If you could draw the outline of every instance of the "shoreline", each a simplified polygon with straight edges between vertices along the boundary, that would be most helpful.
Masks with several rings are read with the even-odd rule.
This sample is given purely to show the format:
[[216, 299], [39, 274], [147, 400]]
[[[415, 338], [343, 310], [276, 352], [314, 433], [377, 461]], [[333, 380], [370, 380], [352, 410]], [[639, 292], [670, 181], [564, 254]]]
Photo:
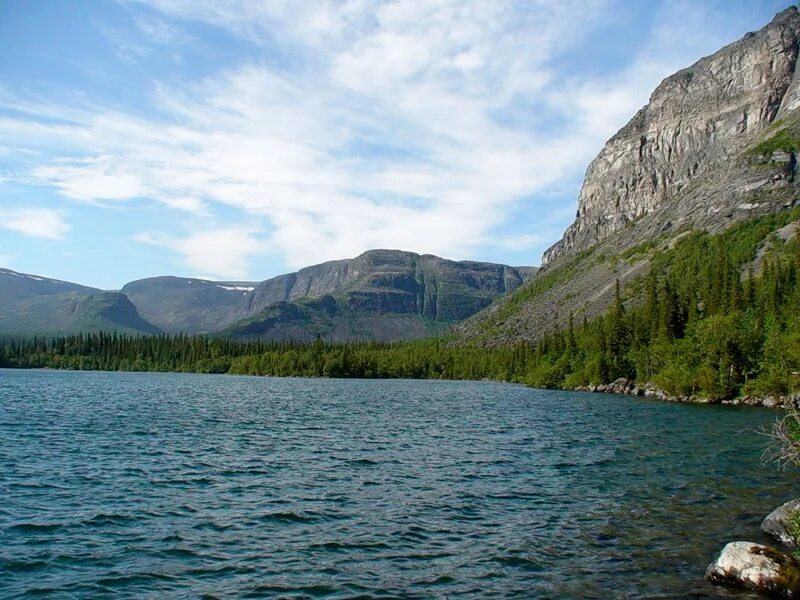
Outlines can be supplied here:
[[643, 386], [624, 378], [620, 378], [611, 383], [575, 387], [574, 391], [594, 393], [606, 393], [644, 397], [669, 402], [696, 404], [739, 406], [750, 406], [780, 409], [790, 407], [800, 408], [800, 392], [794, 392], [787, 395], [749, 396], [740, 396], [732, 399], [716, 400], [695, 395], [681, 396], [673, 396], [650, 383]]

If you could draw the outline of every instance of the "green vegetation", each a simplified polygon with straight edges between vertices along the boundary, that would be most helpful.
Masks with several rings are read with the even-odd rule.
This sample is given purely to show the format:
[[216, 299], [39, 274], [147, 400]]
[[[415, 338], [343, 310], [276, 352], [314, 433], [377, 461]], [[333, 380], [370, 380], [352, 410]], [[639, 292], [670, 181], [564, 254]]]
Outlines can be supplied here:
[[782, 151], [788, 153], [800, 150], [800, 112], [795, 110], [783, 118], [773, 123], [766, 132], [772, 134], [749, 150], [748, 154], [759, 156], [769, 156], [776, 151]]
[[[765, 453], [765, 458], [784, 466], [800, 466], [800, 409], [794, 405], [788, 405], [785, 414], [774, 423], [768, 434], [772, 439], [772, 443]], [[796, 511], [790, 517], [790, 532], [796, 540], [800, 540], [800, 511]]]
[[588, 257], [591, 251], [584, 251], [573, 260], [565, 264], [543, 273], [513, 292], [507, 300], [501, 306], [494, 318], [494, 322], [501, 322], [518, 310], [520, 306], [570, 279], [575, 273], [578, 263]]
[[[295, 344], [179, 336], [138, 337], [101, 333], [65, 337], [0, 340], [0, 366], [17, 367], [208, 372], [258, 375], [343, 377], [489, 379], [523, 382], [540, 387], [565, 388], [610, 382], [623, 377], [643, 383], [652, 382], [673, 395], [696, 395], [716, 400], [747, 394], [760, 395], [783, 394], [800, 389], [800, 242], [796, 239], [784, 244], [772, 244], [763, 261], [763, 272], [757, 275], [747, 266], [776, 229], [800, 218], [800, 208], [740, 224], [717, 236], [699, 232], [683, 236], [673, 248], [653, 253], [650, 273], [622, 290], [618, 283], [615, 300], [603, 316], [576, 325], [572, 315], [564, 330], [547, 334], [537, 343], [490, 349], [477, 346], [454, 346], [445, 338], [399, 343]], [[569, 276], [568, 265], [537, 278], [517, 295], [530, 298]], [[653, 251], [649, 245], [636, 251]]]
[[398, 343], [362, 343], [328, 344], [320, 340], [310, 344], [245, 341], [234, 341], [229, 339], [181, 336], [163, 336], [136, 337], [104, 333], [93, 333], [63, 337], [0, 341], [0, 366], [29, 368], [44, 367], [62, 369], [148, 371], [164, 371], [283, 376], [474, 379], [519, 380], [519, 374], [527, 372], [534, 353], [529, 346], [488, 350], [479, 348], [449, 347], [437, 339]]
[[794, 511], [789, 515], [787, 525], [788, 532], [794, 540], [800, 540], [800, 511]]
[[763, 141], [754, 147], [751, 151], [752, 154], [757, 155], [769, 156], [774, 152], [779, 150], [788, 153], [796, 151], [800, 148], [800, 138], [791, 129], [781, 129], [771, 137]]
[[696, 232], [681, 239], [673, 248], [654, 255], [648, 276], [628, 287], [628, 303], [618, 288], [616, 300], [604, 316], [578, 327], [548, 335], [540, 342], [536, 366], [525, 378], [528, 383], [544, 387], [575, 387], [624, 377], [641, 382], [653, 382], [673, 395], [696, 395], [718, 400], [744, 393], [758, 395], [783, 394], [800, 387], [800, 319], [800, 286], [796, 280], [800, 260], [800, 243], [796, 240], [775, 249], [766, 258], [761, 276], [742, 272], [772, 231], [800, 217], [798, 209], [743, 223], [717, 236]]

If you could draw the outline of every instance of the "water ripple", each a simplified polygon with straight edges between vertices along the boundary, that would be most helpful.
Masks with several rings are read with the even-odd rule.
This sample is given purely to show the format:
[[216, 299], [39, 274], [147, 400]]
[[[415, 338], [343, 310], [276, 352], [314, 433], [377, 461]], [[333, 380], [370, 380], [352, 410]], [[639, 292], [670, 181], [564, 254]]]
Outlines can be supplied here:
[[750, 409], [673, 405], [606, 396], [531, 390], [520, 386], [465, 382], [345, 381], [153, 374], [0, 371], [0, 596], [12, 598], [451, 598], [710, 598], [730, 595], [702, 581], [704, 566], [725, 541], [739, 538], [760, 539], [757, 528], [762, 515], [800, 489], [797, 478], [760, 463], [763, 440], [753, 430], [775, 418], [772, 412]]

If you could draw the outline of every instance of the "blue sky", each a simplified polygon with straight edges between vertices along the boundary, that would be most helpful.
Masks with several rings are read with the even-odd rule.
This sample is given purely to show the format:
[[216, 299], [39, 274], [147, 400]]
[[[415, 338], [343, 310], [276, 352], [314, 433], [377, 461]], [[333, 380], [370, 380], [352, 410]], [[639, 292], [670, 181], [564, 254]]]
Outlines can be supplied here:
[[558, 0], [255, 1], [237, 0], [6, 0], [0, 4], [0, 266], [112, 289], [136, 278], [165, 274], [254, 281], [326, 260], [350, 257], [370, 248], [397, 248], [452, 258], [538, 265], [543, 250], [556, 241], [574, 216], [583, 171], [608, 138], [632, 116], [663, 77], [762, 26], [790, 3], [770, 0]]

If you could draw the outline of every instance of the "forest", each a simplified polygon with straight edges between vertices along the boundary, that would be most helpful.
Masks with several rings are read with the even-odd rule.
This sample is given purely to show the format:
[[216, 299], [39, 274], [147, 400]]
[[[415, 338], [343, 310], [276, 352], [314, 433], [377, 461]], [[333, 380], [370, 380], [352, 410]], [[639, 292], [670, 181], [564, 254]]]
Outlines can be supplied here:
[[447, 337], [399, 343], [329, 343], [320, 339], [311, 344], [246, 341], [213, 337], [167, 336], [129, 336], [112, 333], [90, 333], [67, 336], [0, 340], [0, 367], [224, 373], [247, 375], [388, 378], [486, 379], [518, 382], [545, 388], [567, 388], [610, 382], [622, 376], [642, 384], [650, 382], [672, 395], [692, 395], [718, 400], [742, 395], [779, 395], [800, 389], [800, 242], [797, 236], [787, 242], [773, 232], [800, 218], [800, 208], [737, 224], [721, 234], [692, 232], [667, 249], [651, 252], [649, 274], [622, 288], [617, 281], [615, 299], [604, 315], [591, 319], [571, 314], [563, 330], [544, 335], [537, 343], [494, 348], [458, 345]]

